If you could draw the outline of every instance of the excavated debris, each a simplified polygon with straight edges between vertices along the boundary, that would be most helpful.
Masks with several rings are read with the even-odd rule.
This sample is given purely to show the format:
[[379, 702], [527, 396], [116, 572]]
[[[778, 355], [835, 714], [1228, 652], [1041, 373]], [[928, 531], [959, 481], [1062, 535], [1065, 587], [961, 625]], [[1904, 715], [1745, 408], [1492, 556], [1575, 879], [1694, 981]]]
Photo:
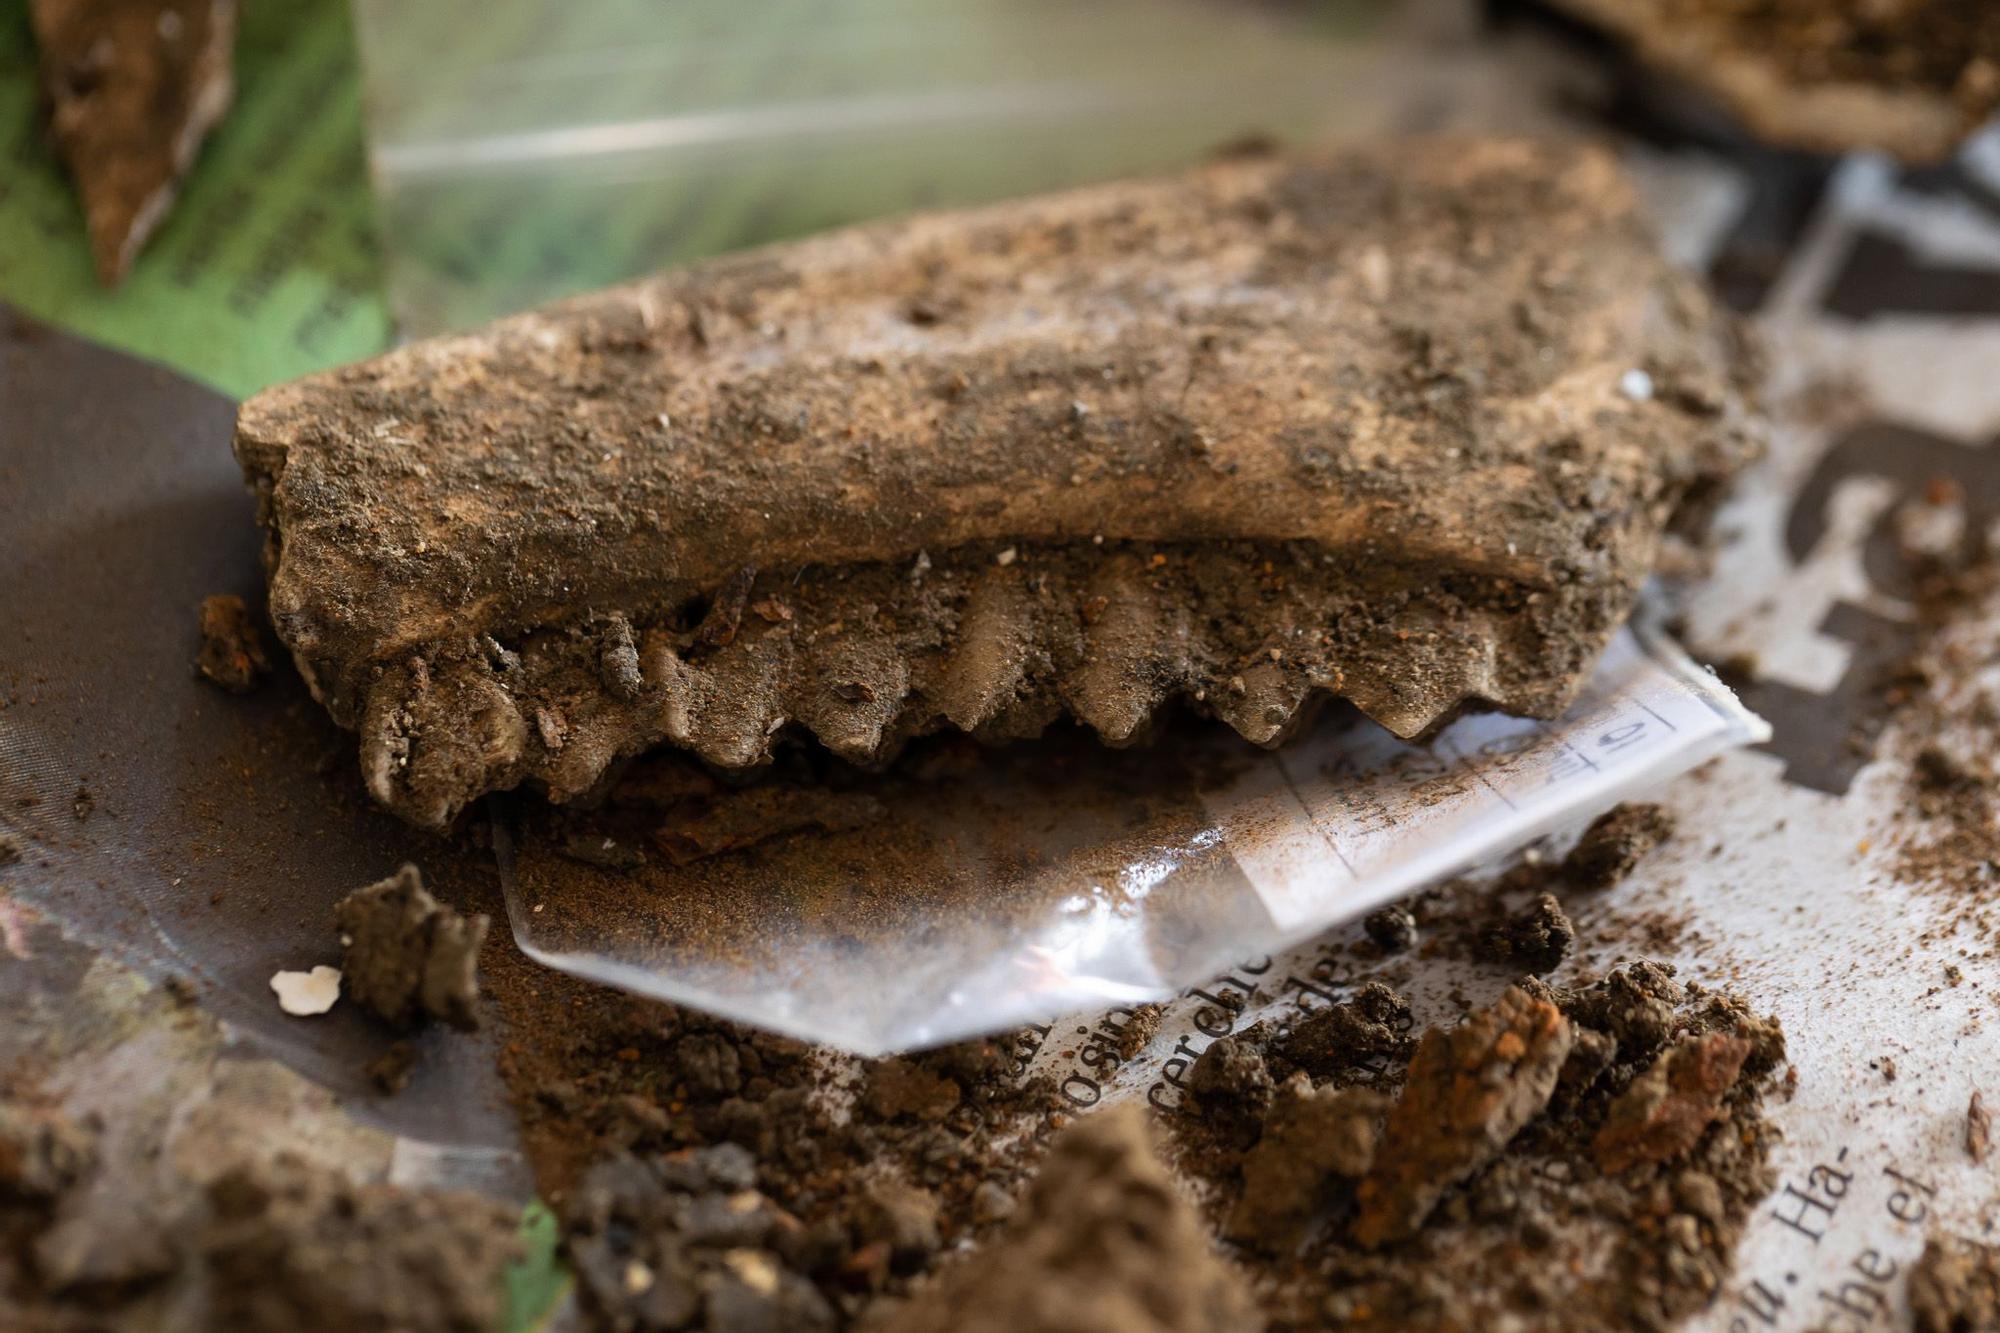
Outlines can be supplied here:
[[698, 266], [262, 392], [240, 410], [235, 450], [260, 503], [274, 625], [318, 699], [360, 738], [365, 781], [375, 798], [420, 826], [444, 827], [479, 794], [532, 781], [560, 802], [595, 790], [613, 761], [665, 742], [727, 769], [761, 765], [787, 731], [809, 733], [842, 758], [879, 763], [914, 735], [952, 727], [992, 741], [1034, 736], [1067, 712], [1116, 745], [1141, 739], [1163, 705], [1182, 700], [1264, 745], [1289, 735], [1320, 697], [1340, 695], [1403, 736], [1419, 735], [1467, 705], [1548, 717], [1563, 708], [1626, 613], [1669, 532], [1691, 529], [1757, 445], [1746, 389], [1757, 363], [1737, 325], [1659, 256], [1612, 156], [1590, 146], [1459, 140], [1397, 143], [1315, 160], [1227, 160], [1188, 174], [850, 230]]
[[356, 1186], [295, 1159], [281, 1157], [268, 1166], [235, 1168], [208, 1185], [209, 1220], [201, 1242], [218, 1327], [261, 1333], [290, 1333], [311, 1328], [436, 1330], [440, 1333], [483, 1333], [498, 1326], [503, 1307], [502, 1270], [521, 1253], [514, 1235], [516, 1213], [499, 1202], [469, 1193], [409, 1190], [387, 1184]]
[[180, 182], [204, 140], [225, 114], [233, 96], [232, 68], [237, 6], [234, 0], [31, 0], [28, 9], [40, 56], [44, 96], [50, 108], [51, 131], [81, 198], [98, 280], [116, 286], [166, 214]]
[[882, 1325], [882, 1333], [922, 1333], [947, 1328], [969, 1333], [1019, 1333], [1032, 1330], [1085, 1329], [1116, 1333], [1253, 1333], [1264, 1325], [1241, 1278], [1215, 1253], [1201, 1222], [1154, 1153], [1145, 1110], [1128, 1104], [1086, 1117], [1065, 1130], [1053, 1143], [1010, 1230], [940, 1277]]
[[1933, 1235], [1927, 1239], [1924, 1251], [1910, 1274], [1908, 1291], [1912, 1309], [1914, 1333], [1973, 1333], [2000, 1328], [2000, 1247], [1946, 1235]]
[[251, 693], [272, 667], [261, 629], [242, 598], [231, 595], [216, 595], [203, 599], [199, 609], [200, 646], [196, 666], [202, 676], [231, 694]]
[[346, 895], [335, 907], [335, 921], [344, 943], [342, 982], [348, 994], [391, 1024], [408, 1025], [433, 1017], [465, 1031], [478, 1027], [477, 958], [491, 923], [484, 913], [466, 917], [437, 901], [424, 887], [418, 867], [407, 863], [389, 878]]
[[1759, 136], [1787, 146], [1833, 153], [1875, 148], [1920, 163], [1943, 159], [2000, 107], [2000, 9], [1986, 0], [1873, 0], [1869, 4], [1826, 0], [1552, 0], [1557, 5], [1619, 36], [1645, 60], [1714, 95]]
[[1420, 1040], [1403, 1093], [1388, 1116], [1379, 1150], [1355, 1193], [1358, 1211], [1351, 1233], [1359, 1244], [1371, 1248], [1407, 1239], [1417, 1231], [1446, 1191], [1494, 1159], [1520, 1130], [1547, 1105], [1574, 1040], [1569, 1022], [1555, 1005], [1511, 987], [1497, 1003], [1450, 1031], [1432, 1029]]

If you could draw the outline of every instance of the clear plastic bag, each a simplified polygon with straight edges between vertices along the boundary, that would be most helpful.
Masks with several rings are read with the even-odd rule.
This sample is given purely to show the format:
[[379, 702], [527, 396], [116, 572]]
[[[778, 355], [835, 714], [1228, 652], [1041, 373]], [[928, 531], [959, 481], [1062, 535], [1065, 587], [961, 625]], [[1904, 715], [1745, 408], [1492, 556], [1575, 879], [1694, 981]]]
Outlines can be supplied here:
[[1662, 635], [1640, 627], [1616, 638], [1579, 702], [1556, 724], [1489, 714], [1462, 718], [1423, 746], [1408, 745], [1351, 712], [1326, 715], [1310, 734], [1274, 752], [1252, 751], [1216, 726], [1185, 726], [1138, 750], [1109, 751], [1084, 734], [968, 754], [947, 770], [876, 788], [874, 816], [856, 828], [807, 829], [754, 848], [687, 864], [611, 869], [581, 865], [542, 829], [499, 829], [497, 844], [515, 938], [530, 957], [582, 976], [864, 1054], [926, 1046], [1075, 1012], [1162, 998], [1246, 959], [1264, 956], [1683, 772], [1725, 749], [1766, 739], [1769, 729]]
[[1381, 0], [1323, 0], [1289, 7], [1201, 0], [764, 0], [587, 0], [559, 5], [540, 0], [355, 0], [374, 181], [393, 309], [405, 335], [433, 334], [707, 254], [907, 209], [971, 202], [1178, 164], [1250, 132], [1320, 136], [1375, 130], [1395, 106], [1373, 34], [1397, 8]]

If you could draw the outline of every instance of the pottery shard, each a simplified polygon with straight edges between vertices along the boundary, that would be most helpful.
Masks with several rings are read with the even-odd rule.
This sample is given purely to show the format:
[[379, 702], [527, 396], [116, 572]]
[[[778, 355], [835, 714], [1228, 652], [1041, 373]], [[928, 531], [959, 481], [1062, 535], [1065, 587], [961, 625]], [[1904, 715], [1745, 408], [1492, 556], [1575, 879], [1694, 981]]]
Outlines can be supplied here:
[[1478, 1012], [1453, 1029], [1430, 1028], [1421, 1039], [1402, 1092], [1389, 1115], [1373, 1165], [1357, 1191], [1359, 1210], [1351, 1232], [1356, 1242], [1371, 1248], [1413, 1236], [1446, 1191], [1493, 1159], [1548, 1103], [1573, 1042], [1573, 1027], [1555, 1006], [1511, 986], [1493, 1006]]
[[[1319, 698], [1341, 695], [1402, 736], [1418, 736], [1468, 705], [1548, 717], [1563, 709], [1628, 611], [1669, 530], [1697, 521], [1757, 444], [1746, 349], [1736, 323], [1660, 258], [1616, 160], [1594, 147], [1506, 141], [1401, 142], [1317, 159], [1219, 162], [1184, 175], [874, 225], [707, 263], [264, 391], [240, 409], [235, 451], [260, 502], [273, 624], [317, 697], [361, 738], [364, 778], [375, 798], [417, 824], [443, 828], [479, 794], [533, 780], [559, 802], [590, 790], [614, 760], [664, 743], [726, 769], [762, 765], [779, 736], [808, 733], [842, 758], [880, 763], [912, 736], [949, 727], [994, 741], [1030, 737], [1069, 714], [1117, 746], [1142, 739], [1161, 707], [1179, 699], [1264, 745], [1287, 737]], [[1643, 368], [1652, 393], [1621, 390]]]
[[204, 139], [225, 114], [232, 97], [232, 52], [236, 23], [236, 0], [32, 0], [27, 8], [39, 51], [44, 94], [50, 109], [51, 133], [80, 195], [97, 275], [106, 286], [116, 285], [166, 213], [178, 186]]
[[1752, 1046], [1747, 1038], [1723, 1032], [1713, 1032], [1676, 1044], [1657, 1058], [1612, 1104], [1606, 1122], [1593, 1140], [1592, 1151], [1600, 1170], [1615, 1174], [1639, 1165], [1669, 1162], [1690, 1150], [1719, 1113], [1721, 1099], [1735, 1081]]

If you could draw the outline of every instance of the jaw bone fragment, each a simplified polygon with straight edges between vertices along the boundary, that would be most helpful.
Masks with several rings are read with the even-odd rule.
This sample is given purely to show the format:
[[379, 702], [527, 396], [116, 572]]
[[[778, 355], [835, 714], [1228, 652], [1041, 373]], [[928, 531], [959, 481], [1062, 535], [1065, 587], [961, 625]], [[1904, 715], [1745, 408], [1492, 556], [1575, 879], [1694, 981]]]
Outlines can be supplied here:
[[[1757, 444], [1739, 328], [1659, 257], [1613, 158], [1587, 146], [1438, 139], [1317, 158], [1222, 162], [1182, 175], [853, 229], [692, 267], [264, 391], [241, 409], [235, 450], [259, 499], [275, 625], [316, 695], [361, 741], [373, 796], [415, 823], [441, 828], [479, 794], [533, 780], [560, 800], [589, 790], [613, 759], [667, 743], [729, 768], [762, 763], [780, 731], [800, 727], [850, 759], [879, 761], [912, 736], [948, 726], [991, 741], [1027, 737], [1070, 713], [1116, 744], [1139, 738], [1163, 703], [1188, 700], [1260, 744], [1282, 740], [1314, 698], [1339, 694], [1400, 735], [1417, 736], [1467, 705], [1545, 716], [1562, 709], [1628, 610], [1670, 527], [1698, 518]], [[1640, 368], [1656, 392], [1620, 392]]]

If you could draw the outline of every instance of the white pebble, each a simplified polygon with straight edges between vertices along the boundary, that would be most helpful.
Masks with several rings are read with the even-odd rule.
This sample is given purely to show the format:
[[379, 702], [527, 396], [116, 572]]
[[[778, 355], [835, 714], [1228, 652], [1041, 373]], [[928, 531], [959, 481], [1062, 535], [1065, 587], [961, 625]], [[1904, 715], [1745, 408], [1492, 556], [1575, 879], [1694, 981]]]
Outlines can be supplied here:
[[281, 1008], [285, 1013], [296, 1016], [312, 1016], [327, 1013], [339, 998], [342, 974], [338, 968], [322, 965], [311, 968], [310, 972], [279, 971], [270, 978], [270, 986], [277, 996]]
[[1636, 402], [1650, 401], [1654, 394], [1654, 383], [1652, 377], [1642, 369], [1635, 368], [1625, 372], [1620, 378], [1618, 389], [1627, 398]]

